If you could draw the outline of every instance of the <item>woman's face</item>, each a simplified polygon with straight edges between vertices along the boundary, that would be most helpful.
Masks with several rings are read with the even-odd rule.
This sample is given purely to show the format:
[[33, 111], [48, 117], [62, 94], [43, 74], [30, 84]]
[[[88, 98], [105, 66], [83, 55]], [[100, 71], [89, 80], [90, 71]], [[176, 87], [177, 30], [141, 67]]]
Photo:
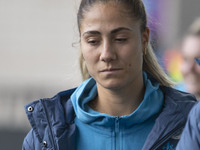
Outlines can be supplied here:
[[200, 37], [196, 36], [188, 36], [184, 41], [182, 46], [182, 50], [183, 58], [184, 58], [183, 63], [181, 67], [181, 69], [188, 91], [196, 95], [199, 93], [200, 93], [200, 65], [199, 67], [197, 63], [195, 63], [194, 58], [196, 57], [200, 58]]
[[84, 13], [84, 19], [82, 20], [80, 29], [81, 33], [81, 48], [82, 52], [89, 74], [96, 80], [97, 84], [105, 88], [110, 89], [117, 89], [125, 87], [131, 84], [138, 85], [142, 77], [143, 51], [147, 45], [149, 36], [149, 32], [148, 28], [144, 33], [141, 33], [140, 27], [140, 23], [134, 20], [123, 11], [127, 8], [123, 8], [112, 1], [106, 4], [102, 3], [94, 4], [88, 11]]

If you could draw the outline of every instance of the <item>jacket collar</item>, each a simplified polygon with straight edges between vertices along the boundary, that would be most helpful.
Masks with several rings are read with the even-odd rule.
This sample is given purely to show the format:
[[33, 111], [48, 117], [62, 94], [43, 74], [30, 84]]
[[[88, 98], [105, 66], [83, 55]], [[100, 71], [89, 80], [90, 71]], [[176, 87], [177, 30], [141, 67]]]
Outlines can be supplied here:
[[74, 144], [70, 144], [75, 140], [75, 136], [76, 128], [74, 122], [73, 124], [74, 116], [74, 112], [71, 101], [69, 100], [68, 99], [75, 89], [74, 89], [66, 91], [62, 92], [61, 92], [52, 98], [46, 99], [41, 99], [33, 102], [25, 106], [25, 110], [30, 123], [35, 134], [39, 142], [42, 143], [44, 140], [47, 144], [46, 148], [57, 150], [73, 150], [74, 148]]
[[146, 141], [143, 147], [143, 150], [148, 150], [157, 145], [161, 144], [163, 139], [168, 140], [165, 138], [170, 137], [170, 133], [173, 134], [177, 131], [183, 129], [185, 125], [187, 118], [189, 112], [192, 107], [196, 101], [195, 102], [195, 97], [191, 97], [191, 95], [168, 87], [160, 86], [162, 87], [160, 87], [164, 94], [164, 103], [163, 108], [161, 112], [157, 118], [154, 126], [152, 130], [148, 136]]
[[[75, 141], [75, 137], [74, 137], [76, 130], [75, 124], [73, 123], [75, 115], [71, 100], [69, 98], [75, 89], [65, 91], [58, 94], [54, 97], [49, 99], [42, 99], [31, 103], [25, 106], [26, 112], [31, 125], [40, 143], [44, 140], [49, 142], [47, 147], [61, 150], [74, 150], [73, 146]], [[168, 87], [160, 87], [164, 94], [164, 103], [163, 108], [161, 112], [157, 118], [154, 126], [152, 130], [148, 136], [143, 148], [143, 150], [147, 150], [149, 149], [162, 139], [171, 131], [179, 127], [183, 127], [185, 124], [187, 118], [186, 117], [189, 111], [195, 102], [195, 98], [190, 95], [176, 90]], [[33, 111], [30, 111], [29, 107], [33, 107]]]

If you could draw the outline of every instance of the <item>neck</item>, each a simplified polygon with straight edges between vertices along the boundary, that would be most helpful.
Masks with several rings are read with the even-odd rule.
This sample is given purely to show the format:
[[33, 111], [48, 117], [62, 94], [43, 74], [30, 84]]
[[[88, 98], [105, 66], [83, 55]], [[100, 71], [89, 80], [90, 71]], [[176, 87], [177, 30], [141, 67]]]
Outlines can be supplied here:
[[113, 89], [108, 89], [104, 88], [97, 83], [98, 96], [97, 96], [95, 100], [91, 101], [89, 105], [96, 111], [114, 116], [122, 116], [131, 114], [140, 104], [142, 101], [144, 97], [145, 87], [144, 88], [143, 77], [140, 82], [133, 83], [133, 84], [126, 88], [117, 89], [111, 90]]

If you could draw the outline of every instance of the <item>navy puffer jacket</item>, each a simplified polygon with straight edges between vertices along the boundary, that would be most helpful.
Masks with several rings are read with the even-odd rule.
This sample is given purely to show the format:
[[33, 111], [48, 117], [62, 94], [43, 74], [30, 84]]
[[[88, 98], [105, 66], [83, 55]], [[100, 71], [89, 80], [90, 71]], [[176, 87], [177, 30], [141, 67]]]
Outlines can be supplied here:
[[[25, 106], [26, 112], [30, 123], [33, 129], [29, 132], [24, 140], [23, 146], [22, 150], [74, 150], [75, 136], [76, 130], [76, 126], [74, 122], [75, 115], [70, 97], [75, 89], [71, 89], [57, 94], [57, 95], [52, 98], [46, 99], [42, 99], [31, 103]], [[163, 108], [157, 118], [154, 126], [149, 134], [143, 147], [143, 150], [173, 150], [180, 138], [180, 136], [185, 125], [189, 111], [195, 103], [196, 101], [195, 97], [190, 94], [178, 91], [172, 88], [166, 87], [160, 87], [164, 94], [164, 103]]]

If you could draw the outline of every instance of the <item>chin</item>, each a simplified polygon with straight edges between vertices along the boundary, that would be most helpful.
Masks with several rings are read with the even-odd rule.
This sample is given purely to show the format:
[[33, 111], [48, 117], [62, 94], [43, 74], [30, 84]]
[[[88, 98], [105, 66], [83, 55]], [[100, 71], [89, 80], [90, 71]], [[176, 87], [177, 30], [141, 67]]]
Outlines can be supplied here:
[[104, 86], [104, 88], [111, 90], [120, 90], [121, 88], [121, 86], [111, 85], [107, 86]]
[[115, 80], [106, 80], [102, 82], [98, 82], [100, 86], [101, 86], [106, 89], [113, 90], [118, 90], [124, 87], [125, 85], [125, 81], [124, 83], [122, 79], [117, 79], [117, 81]]

